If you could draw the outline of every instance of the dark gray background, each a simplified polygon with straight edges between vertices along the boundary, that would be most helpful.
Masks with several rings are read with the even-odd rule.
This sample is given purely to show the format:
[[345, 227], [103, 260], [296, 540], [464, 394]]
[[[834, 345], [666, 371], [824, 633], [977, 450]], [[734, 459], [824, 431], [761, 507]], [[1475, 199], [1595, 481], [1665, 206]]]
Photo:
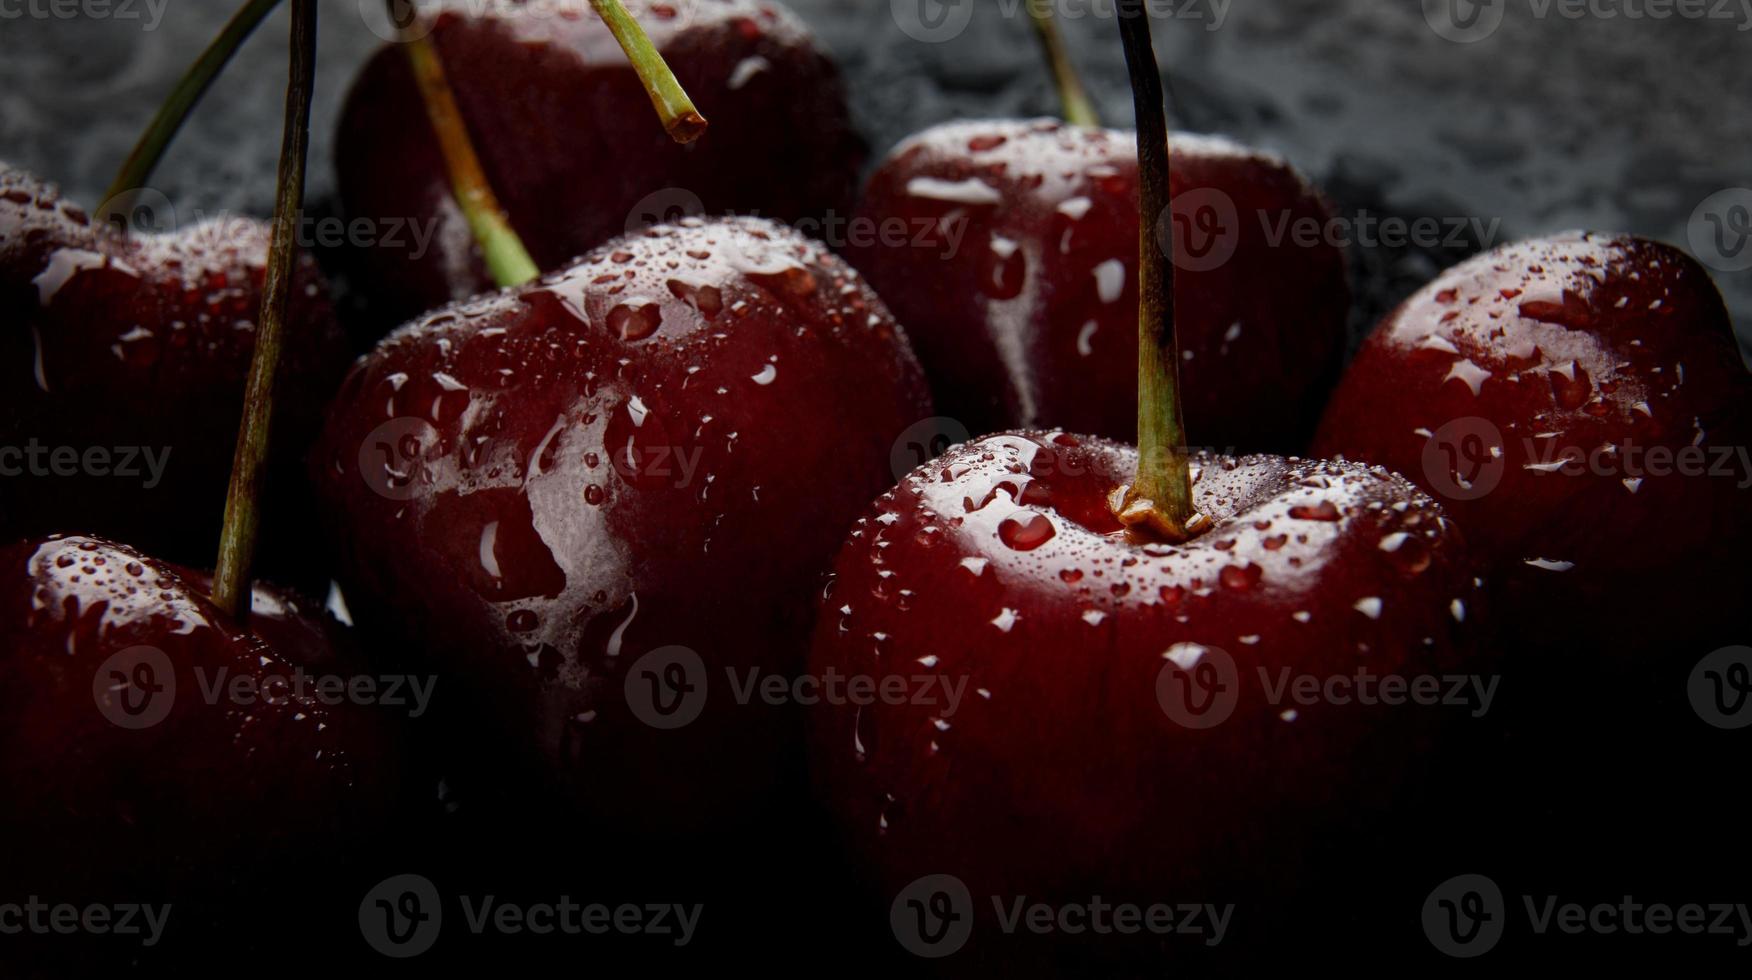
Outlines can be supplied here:
[[[1752, 0], [1694, 0], [1709, 17], [1633, 18], [1672, 0], [1590, 0], [1596, 13], [1565, 17], [1563, 0], [1494, 0], [1505, 16], [1495, 34], [1473, 44], [1454, 44], [1432, 28], [1421, 0], [1231, 0], [1217, 26], [1218, 0], [1157, 0], [1156, 42], [1175, 97], [1176, 126], [1226, 134], [1282, 152], [1326, 187], [1343, 208], [1416, 217], [1501, 219], [1495, 242], [1574, 227], [1638, 232], [1688, 246], [1688, 225], [1700, 204], [1718, 191], [1752, 183]], [[70, 18], [35, 14], [75, 0], [0, 0], [0, 157], [57, 181], [90, 206], [173, 79], [223, 22], [233, 4], [222, 0], [133, 0], [132, 16], [94, 16], [105, 0], [84, 0], [88, 13]], [[1057, 107], [1017, 0], [790, 0], [838, 57], [848, 76], [856, 117], [877, 154], [917, 128], [955, 117], [1054, 113]], [[284, 88], [285, 11], [260, 30], [207, 100], [153, 181], [182, 211], [232, 208], [263, 215], [269, 212]], [[324, 0], [310, 193], [320, 205], [332, 187], [331, 140], [336, 112], [356, 67], [380, 40], [366, 25], [358, 0]], [[1072, 50], [1108, 123], [1129, 126], [1132, 111], [1109, 0], [1059, 0]], [[1363, 283], [1359, 327], [1457, 254], [1446, 250], [1353, 249]], [[915, 40], [899, 28], [908, 11], [939, 3], [971, 5], [971, 21], [961, 35], [938, 44]], [[1752, 272], [1717, 272], [1746, 344], [1752, 348]], [[149, 1], [163, 16], [152, 30]]]

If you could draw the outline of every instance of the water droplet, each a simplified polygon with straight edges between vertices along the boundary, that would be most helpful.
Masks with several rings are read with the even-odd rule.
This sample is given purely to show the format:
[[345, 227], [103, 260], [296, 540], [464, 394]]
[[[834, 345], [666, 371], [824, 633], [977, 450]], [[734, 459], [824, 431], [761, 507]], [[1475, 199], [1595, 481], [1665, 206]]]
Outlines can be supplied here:
[[661, 310], [657, 302], [645, 297], [633, 297], [613, 307], [609, 312], [607, 319], [609, 329], [622, 341], [640, 340], [651, 336], [660, 327], [662, 320]]
[[1297, 519], [1329, 522], [1338, 521], [1342, 515], [1334, 503], [1329, 500], [1322, 500], [1312, 505], [1297, 505], [1290, 508], [1288, 512], [1290, 517]]
[[1020, 511], [1002, 520], [998, 530], [999, 539], [1007, 546], [1017, 551], [1032, 551], [1056, 536], [1056, 527], [1047, 516], [1031, 511]]

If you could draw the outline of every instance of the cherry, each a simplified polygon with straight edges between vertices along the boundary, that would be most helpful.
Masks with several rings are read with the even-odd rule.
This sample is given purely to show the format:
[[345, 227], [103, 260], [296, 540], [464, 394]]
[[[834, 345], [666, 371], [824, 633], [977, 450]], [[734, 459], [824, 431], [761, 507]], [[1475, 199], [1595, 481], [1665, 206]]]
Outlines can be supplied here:
[[[1676, 248], [1631, 236], [1573, 233], [1506, 246], [1451, 269], [1408, 300], [1370, 337], [1343, 379], [1321, 425], [1315, 452], [1375, 462], [1406, 475], [1446, 502], [1472, 541], [1492, 562], [1522, 630], [1548, 631], [1572, 645], [1592, 637], [1707, 635], [1729, 643], [1749, 579], [1731, 567], [1701, 568], [1723, 549], [1752, 542], [1743, 454], [1752, 426], [1752, 381], [1738, 356], [1724, 303], [1702, 267]], [[1610, 615], [1611, 610], [1646, 607], [1686, 610], [1681, 622]], [[1695, 457], [1691, 476], [1679, 467]]]
[[[784, 767], [784, 712], [738, 703], [725, 688], [726, 669], [791, 676], [800, 670], [810, 617], [806, 593], [863, 502], [891, 482], [890, 450], [901, 431], [930, 414], [922, 376], [895, 321], [855, 272], [817, 243], [762, 219], [690, 219], [621, 238], [530, 284], [436, 311], [394, 332], [356, 366], [342, 387], [312, 465], [342, 553], [341, 582], [358, 621], [392, 629], [485, 701], [485, 713], [522, 751], [498, 759], [532, 758], [588, 810], [643, 830], [729, 822], [741, 801], [759, 799]], [[652, 727], [653, 694], [626, 695], [671, 670], [673, 647], [687, 647], [710, 685], [699, 719], [672, 731]]]
[[[968, 442], [917, 468], [856, 524], [838, 557], [818, 615], [809, 672], [904, 695], [825, 700], [810, 713], [810, 748], [819, 794], [885, 905], [900, 944], [927, 958], [968, 951], [975, 972], [1108, 973], [1198, 960], [1201, 942], [1141, 927], [1187, 902], [1239, 911], [1240, 946], [1267, 952], [1332, 937], [1330, 908], [1347, 915], [1406, 865], [1388, 805], [1418, 791], [1410, 777], [1443, 725], [1441, 711], [1398, 704], [1382, 693], [1476, 672], [1479, 583], [1459, 532], [1437, 503], [1391, 472], [1358, 464], [1188, 451], [1178, 381], [1180, 312], [1172, 260], [1186, 243], [1159, 248], [1147, 238], [1133, 247], [1138, 450], [1099, 438], [1028, 428]], [[1172, 170], [1161, 83], [1143, 3], [1126, 0], [1116, 10], [1137, 112], [1134, 223], [1168, 211]], [[983, 180], [966, 170], [928, 178], [920, 190], [970, 203]], [[1063, 133], [1065, 150], [1114, 138], [1087, 131]], [[1127, 908], [1131, 935], [1113, 930], [1115, 905]], [[1036, 938], [1041, 912], [1063, 928]], [[1421, 829], [1421, 812], [1394, 814]]]
[[[1702, 267], [1676, 248], [1633, 236], [1577, 232], [1509, 245], [1448, 270], [1387, 317], [1350, 366], [1321, 425], [1316, 451], [1378, 463], [1405, 474], [1441, 498], [1491, 567], [1506, 633], [1502, 755], [1487, 762], [1496, 792], [1479, 795], [1480, 827], [1498, 827], [1513, 838], [1485, 849], [1526, 879], [1620, 894], [1634, 888], [1696, 894], [1743, 878], [1745, 861], [1725, 860], [1714, 843], [1735, 831], [1716, 787], [1740, 763], [1731, 741], [1701, 722], [1687, 683], [1711, 650], [1746, 641], [1744, 599], [1752, 584], [1744, 562], [1721, 560], [1752, 545], [1745, 449], [1752, 437], [1752, 382], [1738, 354], [1722, 299]], [[1521, 814], [1509, 829], [1489, 818], [1505, 806]]]
[[[14, 311], [0, 341], [6, 375], [0, 396], [0, 532], [7, 540], [78, 526], [135, 541], [152, 552], [188, 563], [212, 561], [261, 300], [269, 234], [266, 224], [242, 217], [207, 221], [170, 233], [124, 235], [63, 200], [55, 188], [22, 171], [0, 164], [0, 304]], [[287, 379], [279, 395], [271, 494], [281, 514], [266, 557], [271, 566], [303, 566], [299, 513], [303, 472], [298, 462], [318, 431], [324, 401], [343, 376], [350, 355], [319, 271], [307, 257], [298, 263], [292, 287]]]
[[[811, 715], [811, 741], [820, 791], [886, 901], [923, 875], [953, 874], [973, 895], [976, 943], [997, 934], [991, 898], [1054, 902], [1257, 901], [1287, 892], [1345, 823], [1377, 812], [1426, 748], [1441, 708], [1301, 702], [1270, 696], [1282, 672], [1322, 678], [1469, 673], [1478, 592], [1460, 535], [1437, 504], [1396, 475], [1354, 464], [1198, 454], [1192, 458], [1194, 501], [1215, 527], [1186, 544], [1168, 545], [1129, 535], [1109, 511], [1109, 498], [1137, 465], [1130, 447], [1053, 432], [1026, 431], [976, 439], [913, 471], [858, 521], [837, 559], [815, 632], [810, 674], [911, 681], [923, 677], [965, 689], [958, 706], [940, 697], [823, 705]], [[1366, 848], [1343, 858], [1355, 876], [1376, 856]], [[1257, 904], [1243, 905], [1237, 920], [1266, 931]]]
[[[549, 270], [627, 230], [690, 212], [761, 214], [784, 222], [849, 208], [864, 150], [852, 129], [838, 72], [799, 19], [779, 4], [748, 0], [645, 0], [626, 4], [713, 125], [697, 143], [681, 146], [653, 122], [646, 92], [606, 27], [593, 16], [565, 17], [500, 5], [478, 15], [453, 7], [436, 13], [430, 37], [441, 55], [488, 178], [539, 267]], [[406, 234], [362, 252], [366, 280], [390, 317], [401, 318], [485, 291], [492, 284], [451, 194], [439, 149], [402, 54], [391, 46], [379, 51], [352, 86], [339, 128], [337, 163], [342, 200], [351, 217], [436, 231], [429, 248], [418, 255]]]
[[[277, 685], [303, 671], [306, 677], [352, 676], [351, 653], [339, 628], [320, 608], [291, 593], [258, 583], [247, 629], [210, 604], [206, 577], [101, 538], [58, 535], [19, 543], [0, 551], [0, 806], [0, 829], [10, 843], [0, 862], [8, 901], [172, 903], [166, 946], [197, 947], [209, 957], [217, 943], [272, 938], [270, 909], [346, 878], [347, 855], [359, 856], [395, 811], [402, 774], [399, 736], [386, 711], [302, 694]], [[115, 937], [39, 937], [8, 936], [5, 960], [142, 954], [139, 941]], [[306, 929], [326, 918], [326, 905], [291, 909]], [[335, 904], [351, 891], [341, 887], [322, 899]]]
[[[960, 122], [934, 127], [905, 141], [881, 164], [866, 188], [847, 255], [889, 302], [918, 349], [941, 409], [974, 432], [1046, 424], [1128, 440], [1136, 438], [1138, 175], [1136, 140], [1132, 133], [1039, 120]], [[1177, 135], [1172, 140], [1175, 222], [1181, 224], [1176, 289], [1187, 427], [1205, 445], [1244, 451], [1300, 451], [1342, 354], [1349, 297], [1342, 251], [1326, 243], [1307, 247], [1291, 235], [1331, 216], [1317, 192], [1288, 163], [1220, 139]]]

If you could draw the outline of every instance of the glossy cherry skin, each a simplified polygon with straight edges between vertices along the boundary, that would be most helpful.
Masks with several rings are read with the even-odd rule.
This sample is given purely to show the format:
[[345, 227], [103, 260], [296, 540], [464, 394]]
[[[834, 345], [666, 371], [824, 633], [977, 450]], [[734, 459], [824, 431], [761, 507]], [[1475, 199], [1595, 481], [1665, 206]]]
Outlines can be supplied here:
[[[1714, 560], [1752, 545], [1752, 491], [1740, 486], [1752, 476], [1739, 457], [1752, 433], [1752, 381], [1738, 356], [1724, 303], [1703, 268], [1676, 248], [1629, 236], [1571, 233], [1500, 248], [1449, 270], [1392, 313], [1366, 343], [1345, 376], [1322, 422], [1316, 451], [1384, 465], [1416, 481], [1444, 501], [1497, 572], [1522, 630], [1551, 630], [1563, 637], [1707, 634], [1730, 643], [1749, 582], [1743, 563]], [[1677, 454], [1690, 451], [1716, 464], [1718, 448], [1728, 451], [1729, 469], [1719, 475], [1678, 473]], [[1684, 609], [1679, 621], [1606, 615], [1610, 609]], [[1666, 454], [1667, 476], [1648, 467], [1650, 451]], [[1592, 466], [1585, 459], [1602, 446], [1617, 447]]]
[[[697, 213], [760, 215], [782, 221], [849, 211], [865, 150], [851, 125], [839, 72], [801, 21], [780, 4], [751, 0], [629, 0], [627, 5], [711, 125], [693, 145], [678, 145], [663, 131], [636, 76], [610, 33], [588, 9], [566, 17], [502, 4], [476, 16], [477, 4], [439, 5], [431, 34], [488, 177], [538, 266], [550, 271], [619, 234]], [[369, 61], [349, 93], [337, 138], [339, 187], [350, 218], [413, 223], [436, 232], [423, 255], [405, 239], [361, 251], [364, 275], [390, 323], [485, 291], [492, 285], [460, 213], [402, 50], [390, 44]]]
[[[959, 122], [931, 128], [899, 145], [869, 179], [846, 254], [892, 306], [917, 347], [941, 410], [976, 433], [1016, 426], [1052, 426], [1130, 440], [1136, 437], [1138, 186], [1135, 134], [1036, 120]], [[1306, 247], [1288, 233], [1275, 245], [1277, 231], [1327, 221], [1331, 214], [1317, 192], [1286, 162], [1223, 140], [1177, 134], [1172, 140], [1172, 194], [1194, 228], [1177, 246], [1176, 319], [1187, 430], [1194, 444], [1231, 452], [1300, 451], [1340, 363], [1350, 300], [1342, 251], [1326, 243]], [[1209, 235], [1197, 224], [1206, 215], [1223, 231]]]
[[[248, 629], [240, 628], [209, 602], [205, 577], [98, 537], [56, 536], [17, 543], [0, 552], [0, 829], [8, 843], [0, 863], [10, 902], [35, 894], [50, 902], [170, 902], [174, 905], [165, 944], [148, 957], [250, 944], [282, 902], [357, 900], [349, 885], [327, 891], [394, 812], [403, 775], [399, 722], [382, 707], [295, 697], [229, 693], [239, 677], [262, 683], [303, 670], [309, 676], [352, 676], [355, 667], [340, 628], [313, 603], [274, 587], [256, 584]], [[78, 959], [128, 947], [122, 937], [9, 937], [1, 961]], [[323, 908], [310, 904], [298, 920], [308, 930], [327, 917]], [[155, 651], [144, 665], [125, 653], [141, 646]]]
[[[913, 471], [859, 520], [839, 555], [816, 628], [809, 671], [878, 678], [930, 676], [965, 683], [966, 694], [951, 717], [942, 698], [825, 705], [811, 712], [811, 748], [818, 789], [886, 901], [923, 874], [955, 874], [975, 896], [975, 944], [997, 935], [990, 896], [1048, 901], [1246, 901], [1281, 898], [1347, 820], [1367, 826], [1450, 709], [1272, 702], [1258, 672], [1316, 675], [1463, 673], [1479, 668], [1473, 659], [1477, 585], [1460, 535], [1436, 504], [1399, 477], [1363, 466], [1259, 456], [1195, 458], [1195, 499], [1217, 528], [1179, 547], [1129, 540], [1108, 511], [1107, 496], [1133, 474], [1136, 452], [1121, 444], [1025, 430], [972, 441]], [[1237, 667], [1232, 715], [1208, 728], [1192, 727], [1158, 698], [1165, 671], [1219, 663], [1225, 654]], [[1261, 940], [1282, 923], [1261, 921], [1257, 906], [1247, 912]], [[1348, 856], [1352, 875], [1378, 855], [1361, 850]]]
[[[98, 224], [30, 174], [0, 165], [0, 306], [9, 312], [1, 334], [0, 465], [12, 471], [0, 476], [0, 533], [6, 540], [78, 526], [137, 543], [151, 553], [193, 564], [213, 561], [254, 340], [269, 239], [268, 226], [249, 218], [223, 218], [161, 235], [121, 235], [111, 226]], [[308, 257], [296, 264], [275, 415], [264, 557], [275, 569], [300, 563], [301, 460], [319, 428], [322, 410], [344, 373], [350, 354], [330, 305], [326, 282]], [[129, 466], [121, 454], [128, 449], [150, 450], [162, 462], [162, 478], [149, 488], [152, 473], [144, 453], [133, 455], [134, 477], [94, 475]], [[60, 447], [76, 453], [80, 464], [70, 467], [47, 454]], [[91, 449], [104, 449], [108, 460], [89, 470], [83, 460]], [[44, 450], [35, 474], [26, 453], [33, 441]], [[52, 467], [77, 470], [79, 475], [56, 475]]]
[[[1698, 263], [1673, 247], [1625, 235], [1569, 233], [1507, 246], [1452, 268], [1396, 309], [1367, 341], [1342, 382], [1322, 423], [1317, 450], [1390, 466], [1442, 498], [1492, 569], [1506, 661], [1500, 725], [1509, 733], [1477, 826], [1513, 836], [1488, 850], [1504, 873], [1576, 889], [1704, 894], [1742, 879], [1746, 862], [1723, 853], [1718, 843], [1737, 832], [1737, 811], [1719, 798], [1723, 781], [1742, 764], [1734, 742], [1702, 722], [1686, 690], [1699, 660], [1721, 646], [1748, 642], [1745, 598], [1752, 585], [1743, 556], [1752, 542], [1752, 471], [1738, 457], [1752, 441], [1752, 383], [1738, 355], [1721, 297]], [[1713, 468], [1724, 449], [1733, 461], [1717, 474], [1677, 471], [1679, 453], [1702, 452]], [[1656, 450], [1668, 454], [1664, 476], [1647, 465]], [[1506, 807], [1521, 815], [1510, 826], [1493, 818]]]
[[[725, 670], [791, 675], [801, 670], [810, 612], [805, 595], [865, 500], [891, 483], [890, 451], [901, 431], [931, 414], [921, 373], [895, 320], [853, 270], [819, 244], [761, 219], [690, 219], [623, 238], [530, 285], [438, 311], [395, 332], [358, 364], [344, 384], [313, 465], [343, 553], [342, 582], [355, 617], [399, 630], [417, 662], [438, 664], [486, 702], [487, 718], [523, 750], [500, 760], [531, 756], [590, 810], [640, 829], [724, 823], [740, 801], [759, 799], [785, 765], [779, 731], [792, 715], [730, 697]], [[681, 729], [658, 731], [630, 711], [626, 679], [647, 652], [679, 644], [701, 657], [709, 684], [703, 714]]]

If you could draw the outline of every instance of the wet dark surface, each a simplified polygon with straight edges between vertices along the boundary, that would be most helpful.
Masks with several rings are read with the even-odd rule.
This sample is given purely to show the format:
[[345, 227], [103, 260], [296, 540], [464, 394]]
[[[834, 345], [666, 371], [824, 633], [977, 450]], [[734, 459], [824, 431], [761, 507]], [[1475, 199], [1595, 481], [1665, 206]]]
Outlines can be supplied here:
[[[1185, 0], [1158, 4], [1157, 43], [1176, 101], [1176, 125], [1230, 135], [1286, 154], [1350, 213], [1439, 218], [1442, 240], [1427, 248], [1353, 247], [1362, 298], [1352, 324], [1358, 333], [1433, 273], [1484, 243], [1578, 227], [1646, 234], [1701, 252], [1688, 233], [1694, 213], [1713, 193], [1752, 183], [1752, 16], [1735, 5], [1703, 5], [1708, 18], [1565, 17], [1557, 5], [1501, 0], [1502, 25], [1480, 42], [1460, 45], [1440, 37], [1418, 4], [1355, 0]], [[0, 156], [64, 184], [73, 197], [91, 205], [171, 81], [223, 20], [227, 3], [160, 0], [158, 14], [137, 3], [133, 18], [10, 18], [0, 29]], [[1018, 0], [801, 0], [792, 1], [846, 68], [858, 123], [877, 152], [925, 125], [957, 117], [1052, 114], [1056, 105]], [[183, 216], [230, 207], [265, 216], [270, 209], [283, 79], [284, 12], [266, 24], [212, 94], [154, 179]], [[313, 138], [312, 199], [318, 210], [331, 195], [334, 122], [346, 85], [378, 39], [360, 12], [376, 0], [325, 0]], [[1108, 122], [1129, 125], [1129, 95], [1108, 0], [1065, 0], [1068, 41]], [[1752, 347], [1752, 273], [1720, 266], [1715, 274], [1734, 312], [1744, 347]], [[907, 35], [921, 4], [966, 27], [952, 39], [930, 44]], [[1642, 5], [1604, 4], [1631, 13]]]

